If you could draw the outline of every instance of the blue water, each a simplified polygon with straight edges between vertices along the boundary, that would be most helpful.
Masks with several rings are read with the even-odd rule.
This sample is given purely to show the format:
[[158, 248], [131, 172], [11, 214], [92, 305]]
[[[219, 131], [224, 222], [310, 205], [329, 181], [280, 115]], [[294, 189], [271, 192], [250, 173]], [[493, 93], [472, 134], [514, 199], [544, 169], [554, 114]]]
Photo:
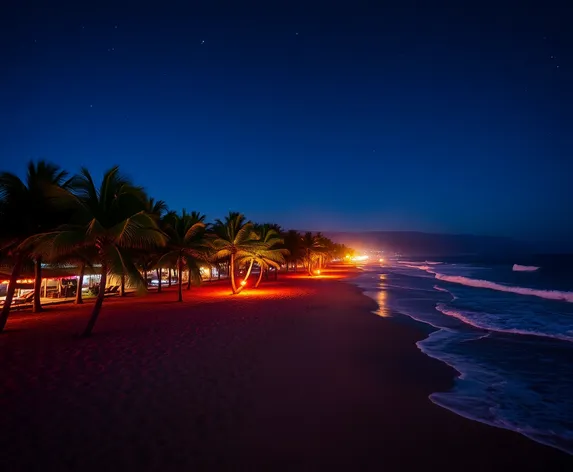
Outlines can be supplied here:
[[354, 281], [378, 302], [380, 316], [407, 316], [437, 328], [417, 346], [425, 353], [450, 365], [460, 373], [452, 391], [430, 395], [432, 401], [465, 417], [519, 432], [534, 440], [573, 454], [573, 284], [572, 269], [548, 260], [515, 261], [520, 267], [508, 262], [455, 259], [451, 260], [430, 260], [393, 261], [381, 266], [367, 266], [364, 273]]

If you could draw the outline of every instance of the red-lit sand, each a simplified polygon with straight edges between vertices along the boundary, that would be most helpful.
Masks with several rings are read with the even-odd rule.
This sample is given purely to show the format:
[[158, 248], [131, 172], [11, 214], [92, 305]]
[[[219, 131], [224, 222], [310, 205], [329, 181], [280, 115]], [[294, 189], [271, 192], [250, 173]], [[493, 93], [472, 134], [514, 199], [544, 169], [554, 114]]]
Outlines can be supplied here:
[[14, 314], [0, 340], [0, 469], [49, 471], [290, 470], [547, 470], [571, 466], [571, 457], [529, 441], [517, 434], [465, 420], [432, 404], [426, 397], [432, 392], [450, 387], [452, 370], [420, 353], [413, 343], [422, 336], [416, 329], [372, 314], [375, 304], [351, 285], [335, 280], [344, 274], [330, 271], [315, 279], [299, 274], [261, 285], [259, 292], [249, 291], [230, 297], [228, 287], [218, 282], [183, 293], [186, 301], [179, 305], [174, 289], [144, 297], [106, 300], [92, 339], [80, 339], [76, 336], [84, 327], [91, 307], [60, 306], [40, 315]]

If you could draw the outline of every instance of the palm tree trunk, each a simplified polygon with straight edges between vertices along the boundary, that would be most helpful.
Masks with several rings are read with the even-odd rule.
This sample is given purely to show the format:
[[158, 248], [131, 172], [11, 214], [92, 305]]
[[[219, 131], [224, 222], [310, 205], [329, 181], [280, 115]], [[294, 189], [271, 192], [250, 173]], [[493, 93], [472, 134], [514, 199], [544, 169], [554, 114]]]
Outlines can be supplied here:
[[125, 296], [125, 275], [123, 274], [121, 275], [120, 284], [120, 296], [123, 297]]
[[263, 268], [261, 267], [260, 269], [259, 276], [255, 285], [254, 288], [258, 288], [261, 282], [263, 274]]
[[218, 265], [218, 275], [217, 273], [218, 277], [217, 276], [218, 280], [221, 280], [221, 271], [222, 265], [220, 262]]
[[157, 271], [156, 272], [158, 280], [158, 293], [161, 293], [162, 288], [161, 279], [161, 269], [159, 268], [155, 270]]
[[246, 285], [246, 283], [251, 273], [254, 263], [254, 259], [252, 259], [250, 263], [249, 267], [245, 276], [245, 277], [241, 283], [241, 286], [238, 288], [237, 293], [241, 293], [240, 292]]
[[145, 287], [146, 291], [148, 288], [147, 271], [145, 268], [143, 271], [143, 275]]
[[0, 334], [4, 330], [10, 311], [12, 301], [15, 293], [17, 280], [20, 274], [23, 262], [23, 258], [20, 256], [18, 256], [13, 267], [8, 287], [7, 293], [2, 310], [0, 316]]
[[178, 281], [178, 301], [181, 302], [183, 301], [182, 296], [182, 276], [181, 278], [183, 263], [182, 259], [180, 256], [178, 263], [178, 270], [179, 274]]
[[168, 269], [168, 285], [170, 288], [172, 284], [171, 271], [172, 270], [170, 266]]
[[37, 257], [34, 264], [35, 268], [34, 294], [33, 297], [33, 313], [42, 312], [41, 299], [40, 301], [41, 293], [42, 278], [41, 263], [41, 257]]
[[190, 290], [191, 286], [191, 271], [189, 268], [188, 273], [187, 290]]
[[84, 337], [89, 337], [91, 334], [101, 310], [101, 309], [105, 295], [105, 291], [107, 282], [107, 266], [106, 262], [102, 262], [101, 273], [101, 277], [99, 289], [97, 298], [92, 313], [85, 330], [82, 335]]
[[85, 268], [85, 262], [82, 262], [80, 270], [80, 273], [77, 285], [75, 304], [83, 304], [82, 291], [83, 283]]
[[229, 270], [231, 282], [232, 290], [233, 294], [234, 294], [238, 293], [237, 288], [235, 282], [235, 259], [234, 254], [231, 254], [230, 259], [230, 270]]

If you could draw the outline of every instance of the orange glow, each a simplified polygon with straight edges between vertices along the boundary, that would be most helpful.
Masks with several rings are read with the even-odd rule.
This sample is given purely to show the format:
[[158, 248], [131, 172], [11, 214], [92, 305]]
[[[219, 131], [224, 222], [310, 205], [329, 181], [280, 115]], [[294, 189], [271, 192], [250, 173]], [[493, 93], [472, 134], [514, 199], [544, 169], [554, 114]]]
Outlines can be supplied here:
[[376, 300], [379, 306], [378, 310], [375, 313], [382, 317], [387, 317], [391, 316], [390, 312], [386, 306], [387, 302], [387, 291], [385, 290], [381, 290], [377, 293]]
[[309, 294], [314, 292], [313, 288], [305, 287], [299, 287], [287, 284], [278, 286], [261, 288], [262, 286], [254, 290], [242, 291], [234, 296], [228, 288], [218, 287], [207, 287], [204, 291], [201, 287], [196, 293], [196, 298], [192, 302], [205, 302], [208, 300], [216, 303], [228, 301], [231, 294], [233, 299], [248, 298], [263, 299], [271, 299], [292, 298]]
[[318, 275], [319, 274], [313, 275], [309, 275], [308, 273], [294, 274], [284, 274], [283, 277], [285, 279], [305, 279], [310, 280], [315, 279], [313, 280], [322, 279], [342, 279], [348, 276], [346, 273], [342, 272], [331, 271], [327, 271], [327, 273]]
[[244, 280], [242, 282], [241, 280], [241, 285], [244, 286], [245, 286], [247, 282]]
[[368, 260], [369, 256], [365, 255], [360, 255], [362, 256], [356, 256], [352, 257], [352, 260], [355, 261], [364, 261]]
[[318, 270], [316, 272], [319, 276], [321, 272], [322, 271]]

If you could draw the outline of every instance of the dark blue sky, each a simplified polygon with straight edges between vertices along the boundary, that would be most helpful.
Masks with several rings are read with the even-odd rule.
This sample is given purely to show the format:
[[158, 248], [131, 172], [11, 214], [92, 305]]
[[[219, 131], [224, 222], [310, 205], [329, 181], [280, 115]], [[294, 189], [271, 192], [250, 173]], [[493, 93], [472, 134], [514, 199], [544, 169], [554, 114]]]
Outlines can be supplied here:
[[157, 2], [152, 9], [137, 2], [112, 4], [80, 2], [22, 2], [0, 9], [0, 169], [21, 173], [28, 159], [47, 158], [74, 172], [83, 164], [97, 176], [116, 163], [137, 182], [175, 209], [200, 210], [215, 219], [233, 208], [256, 220], [269, 220], [300, 229], [414, 230], [504, 235], [535, 239], [573, 238], [572, 198], [573, 8], [566, 3], [508, 3], [458, 2], [438, 7], [435, 2], [391, 2], [306, 2], [299, 6], [292, 2]]

